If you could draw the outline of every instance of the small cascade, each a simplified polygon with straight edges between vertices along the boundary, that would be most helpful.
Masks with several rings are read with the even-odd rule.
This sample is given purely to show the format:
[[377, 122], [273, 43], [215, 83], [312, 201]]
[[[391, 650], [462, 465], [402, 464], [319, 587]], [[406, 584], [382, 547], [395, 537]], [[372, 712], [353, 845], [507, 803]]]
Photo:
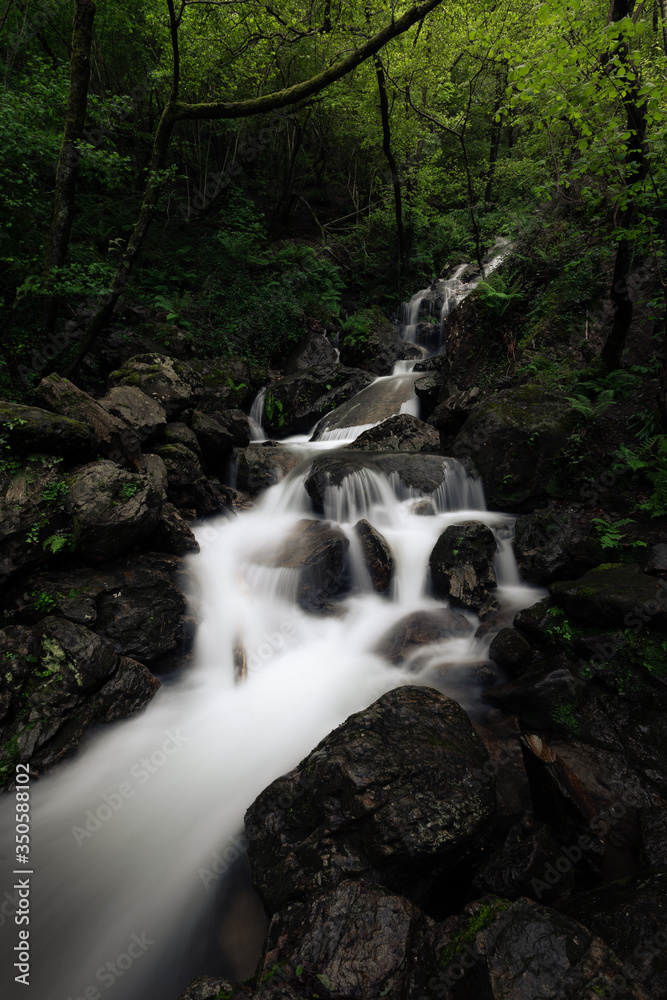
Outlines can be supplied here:
[[265, 385], [257, 394], [251, 408], [249, 417], [250, 423], [250, 437], [251, 441], [263, 441], [267, 440], [267, 435], [263, 429], [262, 424], [267, 387]]
[[381, 474], [370, 469], [360, 469], [348, 474], [340, 485], [328, 485], [324, 492], [324, 516], [340, 523], [354, 523], [361, 518], [371, 519], [376, 508], [395, 503], [395, 497], [387, 478]]
[[372, 423], [367, 423], [345, 427], [340, 427], [323, 430], [318, 437], [318, 442], [338, 442], [341, 444], [354, 441], [362, 432], [376, 426]]

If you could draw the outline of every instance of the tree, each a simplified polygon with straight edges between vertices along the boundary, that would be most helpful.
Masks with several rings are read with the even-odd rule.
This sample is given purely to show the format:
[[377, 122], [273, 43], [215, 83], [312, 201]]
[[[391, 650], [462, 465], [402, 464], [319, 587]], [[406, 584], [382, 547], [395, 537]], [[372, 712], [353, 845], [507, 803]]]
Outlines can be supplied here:
[[174, 0], [167, 0], [169, 27], [173, 61], [171, 91], [157, 126], [140, 213], [133, 233], [124, 252], [109, 294], [99, 309], [94, 312], [80, 342], [76, 358], [68, 368], [70, 374], [89, 350], [100, 331], [108, 321], [126, 285], [151, 223], [161, 187], [162, 174], [173, 129], [178, 122], [245, 118], [299, 104], [333, 84], [380, 51], [390, 40], [397, 37], [424, 18], [444, 0], [424, 0], [376, 32], [348, 55], [302, 82], [262, 96], [239, 101], [219, 101], [190, 103], [180, 99], [181, 81], [181, 56], [179, 44], [179, 31], [187, 5], [187, 0], [181, 0], [177, 11]]

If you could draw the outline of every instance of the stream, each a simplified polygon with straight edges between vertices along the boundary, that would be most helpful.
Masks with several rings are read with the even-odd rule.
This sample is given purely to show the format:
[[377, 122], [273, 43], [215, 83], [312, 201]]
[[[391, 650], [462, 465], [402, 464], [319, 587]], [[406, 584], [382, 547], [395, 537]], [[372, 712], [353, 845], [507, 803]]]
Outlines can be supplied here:
[[[197, 590], [190, 597], [200, 621], [193, 667], [166, 681], [146, 710], [136, 717], [97, 730], [81, 754], [31, 786], [31, 869], [30, 930], [32, 995], [42, 1000], [174, 1000], [192, 977], [205, 973], [239, 979], [252, 975], [266, 926], [259, 902], [250, 887], [242, 840], [244, 811], [264, 787], [299, 761], [333, 728], [399, 684], [427, 684], [453, 696], [475, 719], [488, 711], [466, 673], [487, 659], [492, 633], [457, 637], [420, 650], [419, 666], [394, 667], [373, 651], [383, 634], [409, 612], [444, 607], [429, 594], [428, 558], [445, 527], [471, 519], [487, 524], [497, 537], [497, 594], [505, 621], [540, 595], [520, 582], [511, 545], [513, 517], [486, 511], [481, 481], [470, 479], [456, 459], [444, 459], [446, 482], [431, 497], [434, 513], [423, 517], [418, 497], [394, 476], [367, 468], [326, 489], [324, 516], [339, 523], [350, 541], [351, 594], [340, 603], [340, 613], [324, 617], [304, 612], [295, 601], [298, 571], [265, 566], [262, 555], [288, 536], [301, 518], [317, 518], [303, 484], [314, 457], [352, 442], [364, 425], [337, 427], [313, 441], [308, 434], [282, 442], [297, 453], [301, 463], [281, 482], [266, 491], [254, 508], [234, 518], [219, 517], [195, 529], [202, 551], [189, 559]], [[384, 535], [397, 566], [389, 596], [374, 592], [353, 525], [362, 516]], [[17, 934], [12, 914], [13, 853], [3, 852], [2, 968], [11, 969]], [[377, 380], [393, 411], [418, 412], [408, 365], [399, 362], [397, 374]], [[13, 795], [0, 813], [3, 845], [13, 843]], [[245, 682], [238, 683], [238, 649], [245, 651]], [[27, 994], [14, 982], [11, 997]], [[252, 447], [263, 447], [259, 431]]]

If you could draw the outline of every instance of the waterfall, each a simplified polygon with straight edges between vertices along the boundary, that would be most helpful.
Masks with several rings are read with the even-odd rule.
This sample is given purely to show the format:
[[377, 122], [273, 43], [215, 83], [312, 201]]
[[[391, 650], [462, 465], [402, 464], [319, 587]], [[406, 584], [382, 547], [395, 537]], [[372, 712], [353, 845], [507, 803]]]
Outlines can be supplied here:
[[[446, 474], [442, 485], [426, 498], [391, 474], [358, 470], [325, 492], [325, 517], [339, 522], [351, 542], [352, 593], [336, 603], [338, 613], [325, 617], [305, 612], [296, 604], [296, 571], [274, 567], [264, 557], [292, 535], [300, 518], [317, 518], [303, 485], [315, 457], [338, 446], [336, 439], [311, 441], [304, 435], [287, 442], [304, 461], [239, 517], [214, 519], [197, 530], [202, 552], [189, 558], [201, 612], [193, 666], [163, 686], [147, 709], [136, 717], [98, 729], [77, 756], [31, 785], [31, 985], [38, 1000], [109, 997], [113, 1000], [174, 1000], [190, 979], [205, 972], [240, 979], [252, 974], [258, 943], [243, 952], [231, 930], [244, 918], [244, 932], [260, 941], [265, 927], [243, 868], [243, 814], [261, 790], [305, 756], [333, 728], [398, 684], [428, 683], [465, 698], [465, 666], [485, 659], [489, 639], [475, 639], [475, 617], [470, 613], [471, 633], [438, 645], [438, 663], [458, 664], [456, 689], [447, 687], [447, 671], [436, 676], [391, 666], [374, 651], [382, 635], [407, 613], [443, 607], [428, 592], [428, 556], [446, 526], [474, 519], [489, 525], [498, 537], [499, 600], [506, 609], [531, 605], [537, 592], [519, 583], [510, 543], [512, 519], [486, 511], [481, 481], [470, 479], [456, 459], [443, 459]], [[352, 526], [363, 516], [384, 536], [393, 553], [396, 569], [389, 597], [372, 591]], [[6, 970], [12, 968], [16, 929], [13, 923], [13, 851], [2, 855], [2, 950]], [[14, 796], [8, 795], [0, 811], [2, 844], [14, 843]], [[405, 402], [405, 374], [387, 378], [383, 390]], [[248, 677], [243, 684], [236, 683], [240, 650]], [[24, 997], [18, 985], [7, 996]], [[261, 416], [260, 396], [253, 409]]]
[[262, 441], [267, 440], [267, 436], [263, 429], [262, 424], [267, 387], [265, 385], [257, 394], [254, 400], [249, 414], [250, 424], [250, 437], [252, 441]]

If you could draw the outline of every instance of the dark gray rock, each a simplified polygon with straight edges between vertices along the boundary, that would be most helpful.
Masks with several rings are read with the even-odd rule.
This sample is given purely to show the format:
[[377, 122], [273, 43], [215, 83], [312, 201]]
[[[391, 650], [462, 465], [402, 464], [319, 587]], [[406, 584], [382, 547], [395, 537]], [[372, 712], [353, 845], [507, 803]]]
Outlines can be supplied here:
[[451, 525], [442, 533], [430, 555], [429, 564], [435, 597], [451, 600], [455, 604], [481, 613], [484, 607], [483, 617], [489, 617], [497, 612], [497, 602], [489, 602], [489, 590], [496, 587], [496, 578], [493, 563], [496, 546], [495, 538], [490, 528], [478, 522], [466, 522], [460, 525]]
[[301, 458], [288, 448], [273, 442], [266, 442], [235, 451], [234, 456], [236, 463], [236, 484], [238, 489], [254, 497], [280, 481], [299, 464]]
[[395, 325], [379, 312], [374, 315], [369, 315], [369, 322], [367, 330], [362, 336], [350, 337], [343, 337], [341, 343], [341, 362], [345, 365], [365, 370], [377, 376], [390, 375], [396, 361], [406, 356], [406, 344], [401, 338]]
[[649, 553], [649, 557], [646, 565], [644, 571], [649, 574], [660, 575], [667, 573], [667, 544], [663, 543], [659, 543], [652, 546]]
[[197, 404], [204, 385], [202, 378], [187, 362], [177, 360], [167, 355], [155, 353], [136, 355], [110, 375], [110, 386], [126, 385], [138, 388], [161, 405], [169, 415], [173, 415]]
[[428, 419], [429, 424], [439, 431], [442, 438], [446, 440], [450, 438], [459, 431], [480, 399], [480, 390], [477, 386], [467, 390], [456, 390], [448, 394], [444, 400], [441, 395], [438, 401], [438, 405], [434, 407]]
[[358, 537], [361, 546], [365, 564], [369, 572], [373, 588], [377, 592], [383, 594], [389, 593], [391, 582], [395, 567], [394, 560], [389, 546], [383, 537], [367, 520], [363, 519], [356, 523], [354, 529]]
[[591, 517], [546, 508], [518, 518], [515, 525], [514, 549], [522, 576], [527, 582], [537, 584], [566, 579], [573, 579], [600, 563], [603, 553], [599, 542], [591, 536]]
[[303, 370], [322, 365], [328, 365], [337, 362], [337, 351], [324, 335], [313, 332], [290, 354], [285, 364], [284, 371], [286, 376], [294, 375]]
[[65, 504], [74, 520], [73, 537], [80, 555], [95, 561], [110, 559], [122, 553], [149, 534], [157, 525], [163, 498], [154, 488], [148, 476], [136, 472], [128, 473], [109, 460], [101, 460], [85, 467], [71, 478]]
[[[562, 852], [562, 848], [545, 825], [533, 820], [525, 825], [518, 824], [511, 828], [502, 847], [489, 858], [478, 868], [473, 881], [474, 888], [481, 894], [489, 893], [512, 900], [525, 896], [547, 904], [570, 894], [574, 879], [574, 866]], [[546, 880], [545, 872], [556, 871], [560, 878], [553, 884]], [[563, 873], [555, 865], [569, 869]]]
[[97, 439], [92, 429], [86, 422], [36, 407], [0, 401], [0, 431], [6, 439], [8, 453], [19, 456], [37, 453], [57, 456], [70, 460], [84, 461], [91, 457], [97, 444]]
[[[319, 744], [297, 768], [273, 782], [255, 801], [246, 814], [246, 831], [254, 883], [271, 914], [292, 901], [307, 898], [316, 888], [333, 888], [351, 877], [379, 884], [414, 900], [427, 897], [440, 870], [454, 871], [470, 859], [489, 826], [495, 810], [493, 779], [487, 770], [488, 755], [461, 707], [440, 693], [424, 687], [405, 687], [389, 692], [365, 710], [352, 716]], [[439, 890], [447, 897], [446, 882]]]
[[206, 415], [200, 411], [194, 411], [191, 422], [191, 427], [195, 434], [207, 469], [213, 472], [226, 469], [228, 459], [234, 447], [234, 438], [231, 433], [219, 423], [214, 417]]
[[414, 452], [438, 452], [440, 447], [439, 434], [418, 418], [408, 414], [397, 414], [385, 420], [378, 425], [362, 433], [351, 443], [345, 446], [348, 449], [383, 452], [390, 451], [413, 453]]
[[266, 564], [278, 568], [295, 570], [299, 574], [296, 598], [298, 603], [304, 610], [316, 612], [327, 610], [330, 603], [346, 595], [350, 587], [348, 563], [349, 539], [338, 526], [327, 522], [303, 519], [299, 521], [288, 537], [273, 552], [265, 554]]
[[231, 435], [234, 447], [244, 448], [248, 446], [250, 442], [250, 425], [248, 416], [242, 411], [238, 409], [220, 409], [211, 414], [219, 425]]
[[306, 369], [274, 382], [268, 387], [265, 399], [263, 425], [267, 434], [281, 437], [308, 432], [321, 417], [355, 395], [372, 381], [372, 376], [366, 372], [332, 363]]
[[135, 431], [142, 445], [146, 442], [151, 440], [166, 423], [167, 418], [165, 410], [158, 402], [136, 387], [124, 385], [111, 388], [98, 402], [101, 407]]
[[151, 547], [156, 551], [169, 553], [178, 556], [183, 556], [201, 551], [200, 546], [187, 522], [172, 504], [167, 503], [161, 509], [159, 523], [151, 538]]
[[610, 625], [615, 627], [648, 628], [667, 632], [667, 583], [659, 578], [642, 573], [638, 565], [619, 563], [615, 564], [603, 564], [590, 571], [578, 580], [552, 583], [548, 589], [554, 601], [576, 620], [595, 625]]
[[414, 379], [412, 375], [406, 375], [399, 379], [377, 381], [370, 385], [371, 377], [366, 375], [366, 381], [356, 386], [354, 393], [347, 393], [343, 399], [337, 400], [335, 412], [327, 413], [334, 407], [328, 407], [324, 412], [329, 414], [319, 421], [313, 435], [313, 441], [336, 435], [340, 436], [350, 428], [365, 427], [375, 424], [401, 412], [402, 405], [414, 398]]
[[375, 652], [394, 664], [401, 664], [409, 659], [426, 645], [441, 642], [454, 636], [460, 637], [471, 634], [473, 628], [464, 616], [453, 610], [443, 608], [433, 611], [421, 611], [410, 613], [395, 624], [376, 646]]
[[532, 653], [532, 647], [519, 632], [512, 628], [503, 628], [493, 637], [489, 650], [489, 656], [505, 670], [511, 674], [518, 674], [526, 664]]

